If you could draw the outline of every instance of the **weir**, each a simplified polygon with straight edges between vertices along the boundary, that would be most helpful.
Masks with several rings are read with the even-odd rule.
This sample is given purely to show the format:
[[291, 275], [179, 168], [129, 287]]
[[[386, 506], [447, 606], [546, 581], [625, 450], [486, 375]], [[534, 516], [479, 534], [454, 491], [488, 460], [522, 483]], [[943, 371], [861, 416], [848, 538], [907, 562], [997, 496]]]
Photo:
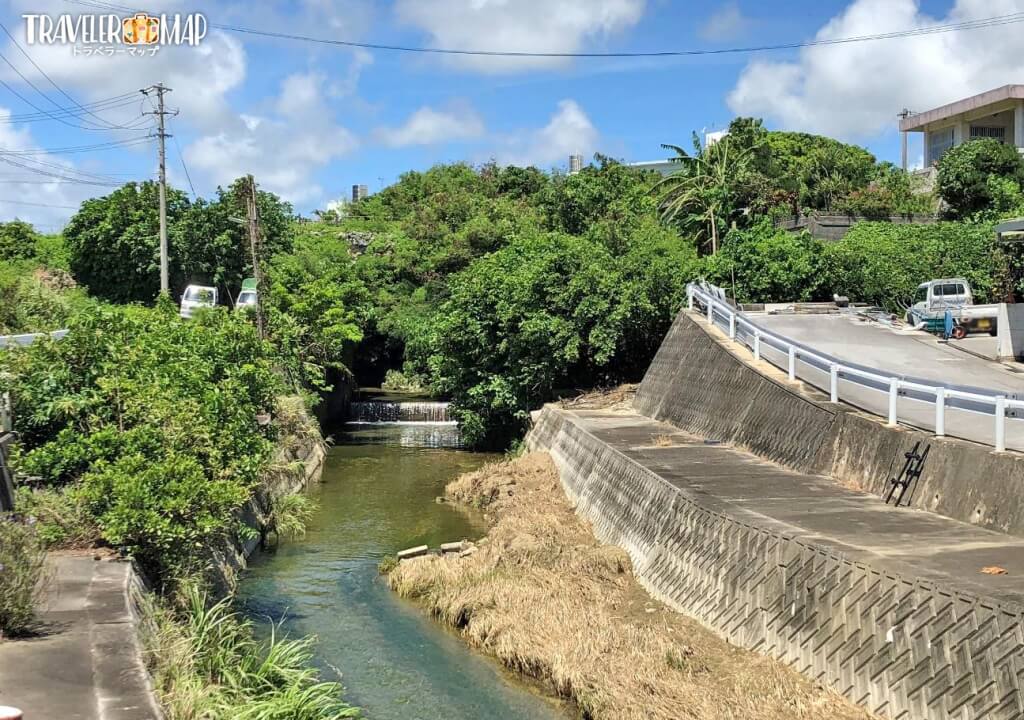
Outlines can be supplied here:
[[449, 413], [449, 403], [437, 401], [411, 401], [369, 400], [350, 403], [349, 422], [379, 423], [386, 422], [414, 422], [447, 423], [454, 422]]
[[[639, 388], [632, 411], [571, 411], [547, 405], [537, 417], [526, 444], [552, 453], [566, 493], [600, 538], [629, 552], [637, 578], [660, 600], [698, 619], [734, 643], [775, 657], [885, 718], [933, 720], [1014, 719], [1024, 717], [1024, 517], [1021, 507], [1024, 468], [1018, 456], [908, 428], [894, 427], [838, 402], [735, 350], [726, 334], [708, 325], [698, 312], [681, 311]], [[920, 477], [910, 483], [904, 508], [884, 503], [883, 497], [915, 442], [931, 448]]]

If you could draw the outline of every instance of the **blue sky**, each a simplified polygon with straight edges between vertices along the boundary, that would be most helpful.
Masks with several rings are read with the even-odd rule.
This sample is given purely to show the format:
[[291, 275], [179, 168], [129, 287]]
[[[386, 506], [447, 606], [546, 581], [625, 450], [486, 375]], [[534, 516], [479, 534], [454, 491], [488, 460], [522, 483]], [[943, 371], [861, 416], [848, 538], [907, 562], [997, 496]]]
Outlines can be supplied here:
[[[26, 46], [23, 13], [76, 14], [99, 11], [63, 0], [0, 0], [0, 19], [48, 77], [80, 103], [93, 102], [161, 81], [173, 88], [167, 102], [180, 113], [170, 123], [177, 142], [169, 144], [169, 173], [174, 185], [188, 189], [178, 147], [200, 196], [245, 171], [307, 213], [349, 193], [352, 183], [365, 183], [373, 192], [405, 171], [448, 161], [532, 163], [544, 168], [564, 166], [569, 152], [600, 152], [629, 161], [661, 158], [660, 142], [688, 143], [691, 131], [723, 127], [738, 114], [764, 117], [769, 127], [824, 133], [863, 144], [883, 159], [899, 161], [895, 114], [904, 106], [921, 110], [1005, 83], [1024, 81], [1024, 57], [1019, 52], [1020, 24], [971, 31], [792, 51], [676, 59], [507, 60], [441, 57], [360, 50], [211, 30], [200, 47], [162, 48], [153, 58], [76, 56], [70, 46]], [[264, 3], [158, 0], [145, 6], [147, 12], [202, 12], [211, 23], [367, 42], [455, 48], [571, 52], [722, 48], [863, 35], [1024, 12], [1024, 0], [795, 0], [791, 2], [631, 0], [302, 0]], [[56, 229], [83, 198], [109, 191], [104, 187], [64, 181], [0, 163], [0, 221], [17, 216]], [[144, 134], [146, 130], [85, 130], [50, 121], [12, 122], [6, 117], [35, 111], [0, 84], [0, 150], [32, 151], [105, 142]], [[155, 176], [155, 146], [143, 146], [69, 155], [30, 155], [32, 165], [80, 179], [83, 171], [124, 180]], [[38, 90], [0, 61], [0, 81], [42, 108], [70, 105], [2, 33], [0, 51]], [[100, 113], [113, 123], [132, 125], [145, 107], [141, 101]], [[920, 141], [913, 139], [911, 158], [920, 157]]]

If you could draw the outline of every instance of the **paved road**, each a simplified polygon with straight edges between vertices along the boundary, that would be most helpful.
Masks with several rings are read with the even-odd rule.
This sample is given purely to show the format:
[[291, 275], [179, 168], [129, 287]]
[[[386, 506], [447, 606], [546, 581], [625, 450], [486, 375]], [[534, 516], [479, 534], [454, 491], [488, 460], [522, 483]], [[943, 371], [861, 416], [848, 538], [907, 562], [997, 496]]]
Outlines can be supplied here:
[[966, 385], [1024, 394], [1024, 365], [1019, 375], [998, 362], [984, 360], [939, 342], [934, 336], [918, 331], [895, 331], [878, 324], [839, 315], [752, 315], [751, 319], [762, 326], [800, 343], [845, 360], [901, 374], [958, 385]]
[[[751, 319], [763, 327], [800, 343], [838, 358], [889, 372], [945, 384], [989, 389], [1024, 398], [1024, 373], [1016, 373], [1007, 365], [979, 358], [939, 342], [932, 336], [917, 331], [895, 331], [880, 325], [841, 315], [752, 315]], [[945, 435], [995, 446], [994, 415], [946, 406]], [[841, 378], [839, 384], [839, 397], [841, 401], [883, 417], [888, 416], [888, 397], [886, 393], [874, 391]], [[897, 405], [899, 422], [934, 432], [935, 426], [935, 404], [900, 395]], [[1005, 436], [1007, 448], [1024, 451], [1024, 411], [1009, 411]], [[798, 361], [797, 377], [827, 391], [829, 384], [828, 373]], [[787, 356], [763, 342], [761, 357], [780, 368], [787, 368]]]

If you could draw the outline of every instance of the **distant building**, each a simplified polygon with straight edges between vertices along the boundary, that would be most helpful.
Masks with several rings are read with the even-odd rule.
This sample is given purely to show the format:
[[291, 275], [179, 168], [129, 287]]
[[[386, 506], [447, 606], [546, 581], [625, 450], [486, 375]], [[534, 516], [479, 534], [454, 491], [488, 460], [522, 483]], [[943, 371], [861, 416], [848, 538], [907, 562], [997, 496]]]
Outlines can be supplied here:
[[729, 134], [728, 128], [724, 130], [707, 132], [704, 135], [704, 146], [709, 147], [717, 143]]
[[569, 174], [574, 174], [581, 171], [583, 163], [583, 156], [579, 154], [571, 154], [569, 157]]
[[367, 198], [369, 194], [367, 185], [356, 184], [352, 186], [352, 202], [357, 202], [362, 199]]
[[678, 162], [670, 159], [661, 160], [645, 161], [626, 163], [627, 166], [643, 170], [648, 170], [656, 172], [664, 176], [669, 175], [679, 170], [680, 166]]
[[1024, 150], [1024, 85], [1006, 85], [999, 88], [941, 106], [924, 112], [908, 114], [900, 119], [900, 129], [902, 133], [917, 132], [923, 133], [924, 167], [928, 168], [940, 159], [945, 152], [972, 139], [989, 137]]

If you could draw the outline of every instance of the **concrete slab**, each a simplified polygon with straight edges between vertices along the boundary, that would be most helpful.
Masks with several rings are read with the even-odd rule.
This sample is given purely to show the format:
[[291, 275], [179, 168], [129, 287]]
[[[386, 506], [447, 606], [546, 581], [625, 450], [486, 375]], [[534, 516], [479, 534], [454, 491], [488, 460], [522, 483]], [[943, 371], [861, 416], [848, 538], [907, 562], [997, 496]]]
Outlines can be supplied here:
[[67, 720], [154, 720], [160, 717], [141, 658], [128, 593], [132, 570], [129, 563], [117, 561], [98, 561], [89, 556], [51, 556], [49, 565], [51, 573], [40, 612], [41, 630], [35, 638], [0, 641], [0, 705], [10, 705], [21, 709], [28, 720], [48, 718]]
[[[747, 518], [750, 522], [836, 550], [883, 571], [939, 582], [946, 586], [1024, 606], [1024, 539], [991, 531], [925, 511], [887, 505], [879, 497], [840, 486], [831, 478], [794, 472], [725, 445], [705, 445], [690, 435], [688, 443], [677, 447], [636, 448], [637, 437], [666, 435], [678, 431], [670, 425], [638, 416], [607, 415], [591, 412], [573, 414], [591, 434], [688, 494], [699, 497], [703, 506]], [[1006, 575], [986, 575], [980, 570], [992, 566], [1006, 569]]]

